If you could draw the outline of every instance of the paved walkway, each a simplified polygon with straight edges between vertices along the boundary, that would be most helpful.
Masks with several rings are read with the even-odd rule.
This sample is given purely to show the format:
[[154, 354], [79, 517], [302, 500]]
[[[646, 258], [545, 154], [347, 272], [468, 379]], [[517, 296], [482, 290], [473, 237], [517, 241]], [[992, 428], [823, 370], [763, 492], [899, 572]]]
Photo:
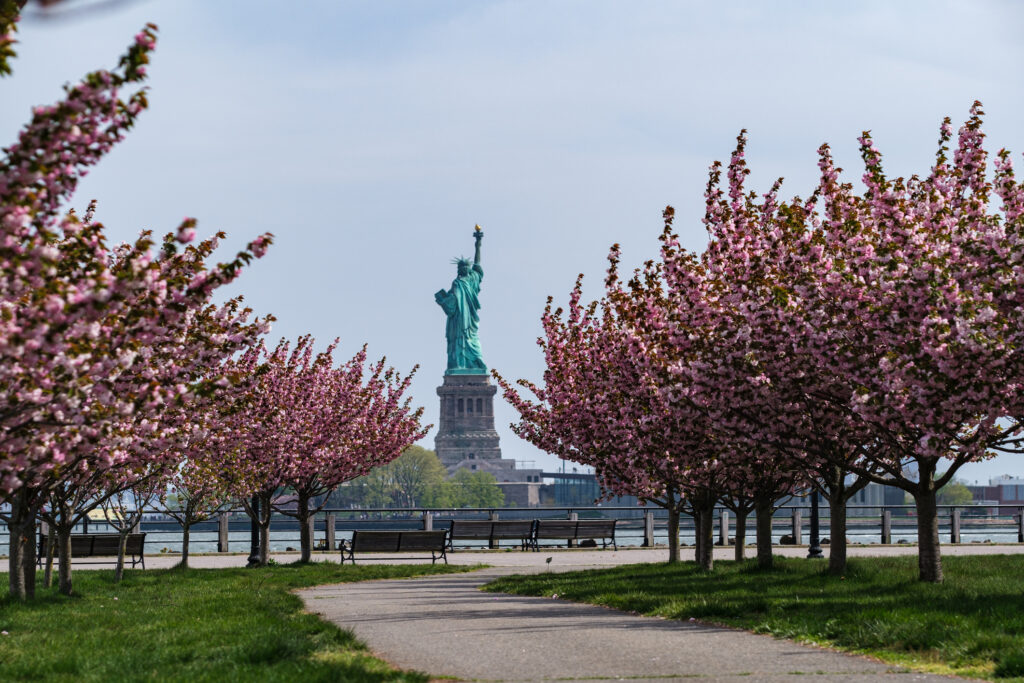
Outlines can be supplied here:
[[[467, 574], [323, 586], [299, 591], [309, 610], [353, 632], [380, 657], [398, 667], [468, 681], [601, 681], [623, 679], [638, 681], [698, 680], [703, 681], [838, 681], [861, 682], [948, 681], [945, 677], [908, 673], [868, 659], [729, 629], [632, 615], [605, 608], [551, 599], [480, 592], [479, 586], [503, 574], [605, 567], [633, 562], [662, 562], [665, 551], [654, 550], [588, 551], [544, 553], [455, 553], [453, 562], [485, 561], [493, 568]], [[871, 554], [902, 554], [903, 548], [875, 548]], [[973, 547], [976, 553], [990, 552], [990, 548]], [[549, 566], [543, 560], [554, 557]]]

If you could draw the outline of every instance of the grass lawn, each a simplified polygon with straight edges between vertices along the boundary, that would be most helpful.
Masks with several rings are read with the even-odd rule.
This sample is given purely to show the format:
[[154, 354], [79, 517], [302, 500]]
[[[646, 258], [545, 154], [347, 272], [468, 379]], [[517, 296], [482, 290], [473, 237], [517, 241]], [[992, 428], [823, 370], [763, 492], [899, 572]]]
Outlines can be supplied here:
[[936, 586], [917, 581], [916, 557], [850, 559], [848, 572], [841, 578], [822, 573], [826, 563], [776, 557], [776, 569], [760, 572], [753, 563], [716, 562], [714, 572], [704, 574], [692, 563], [631, 565], [612, 569], [506, 577], [486, 585], [485, 590], [539, 596], [557, 594], [560, 599], [604, 605], [626, 611], [685, 620], [691, 618], [865, 654], [912, 669], [993, 679], [1024, 677], [1024, 555], [944, 557], [945, 583]]
[[287, 681], [389, 681], [428, 682], [428, 675], [398, 671], [369, 655], [352, 634], [303, 612], [302, 602], [289, 591], [314, 585], [464, 571], [465, 567], [421, 565], [391, 566], [340, 566], [336, 564], [315, 563], [304, 565], [283, 565], [257, 569], [128, 570], [121, 585], [113, 584], [113, 571], [75, 571], [75, 595], [69, 598], [48, 590], [39, 590], [35, 600], [20, 604], [4, 596], [0, 606], [0, 656], [0, 680], [124, 681], [144, 680], [226, 681], [230, 680]]

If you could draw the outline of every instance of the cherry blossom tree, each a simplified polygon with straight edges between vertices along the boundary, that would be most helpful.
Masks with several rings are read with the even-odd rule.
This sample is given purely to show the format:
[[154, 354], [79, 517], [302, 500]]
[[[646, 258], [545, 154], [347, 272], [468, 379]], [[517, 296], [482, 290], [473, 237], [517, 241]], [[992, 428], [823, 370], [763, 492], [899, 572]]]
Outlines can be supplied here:
[[211, 445], [214, 440], [221, 440], [225, 436], [208, 429], [198, 432], [184, 450], [184, 459], [170, 477], [166, 486], [161, 490], [159, 499], [163, 510], [180, 524], [182, 529], [182, 544], [180, 568], [188, 568], [190, 545], [190, 533], [192, 526], [210, 519], [230, 507], [234, 501], [224, 475], [234, 464], [220, 456], [224, 450]]
[[[267, 563], [271, 509], [298, 519], [301, 537], [301, 562], [310, 561], [312, 546], [309, 521], [326, 503], [328, 493], [340, 485], [398, 457], [404, 449], [426, 434], [419, 422], [423, 408], [413, 409], [406, 394], [413, 375], [401, 376], [382, 359], [367, 368], [365, 347], [348, 361], [335, 368], [334, 356], [337, 340], [321, 353], [313, 354], [314, 339], [304, 335], [293, 346], [284, 339], [269, 353], [261, 343], [237, 359], [238, 367], [250, 376], [249, 399], [229, 418], [235, 437], [229, 444], [239, 459], [235, 492], [261, 528], [260, 565]], [[248, 499], [254, 495], [260, 500], [259, 516]]]
[[[727, 196], [716, 190], [715, 168], [709, 186], [708, 224], [713, 238], [707, 259], [730, 295], [724, 308], [735, 312], [726, 326], [738, 337], [736, 362], [709, 373], [732, 408], [715, 419], [716, 424], [742, 424], [742, 431], [801, 459], [830, 499], [833, 510], [833, 542], [843, 540], [845, 515], [838, 508], [866, 480], [897, 486], [912, 494], [917, 508], [920, 578], [930, 581], [942, 580], [937, 527], [936, 492], [963, 464], [986, 457], [990, 449], [1013, 444], [1020, 425], [1003, 421], [1019, 414], [1020, 244], [1021, 188], [1013, 178], [1008, 154], [1000, 152], [994, 182], [987, 181], [980, 104], [960, 131], [952, 161], [947, 157], [953, 128], [944, 122], [935, 164], [925, 178], [891, 179], [882, 171], [881, 156], [866, 132], [860, 137], [865, 193], [855, 194], [852, 184], [840, 183], [827, 145], [820, 148], [821, 181], [810, 199], [777, 203], [775, 186], [758, 205], [744, 191], [743, 138], [730, 164]], [[740, 364], [750, 365], [748, 389], [741, 391], [743, 370], [731, 382], [725, 377]], [[1002, 214], [989, 208], [993, 190], [1003, 201]], [[849, 472], [860, 478], [846, 485]]]
[[[0, 304], [3, 314], [0, 318], [0, 382], [4, 387], [0, 400], [0, 495], [12, 506], [5, 519], [11, 531], [10, 580], [13, 595], [23, 595], [23, 571], [19, 569], [24, 540], [32, 535], [36, 511], [46, 494], [41, 480], [65, 457], [63, 448], [54, 444], [52, 424], [63, 424], [67, 412], [76, 410], [95, 378], [105, 376], [111, 367], [119, 367], [122, 357], [108, 358], [106, 365], [78, 351], [97, 330], [104, 308], [117, 304], [126, 288], [106, 271], [106, 254], [97, 230], [85, 229], [73, 214], [60, 219], [60, 203], [69, 197], [80, 175], [103, 156], [133, 123], [146, 101], [140, 90], [126, 100], [118, 99], [118, 88], [141, 82], [153, 37], [151, 28], [139, 35], [116, 72], [93, 72], [78, 86], [68, 88], [65, 100], [51, 107], [38, 107], [17, 143], [5, 149], [0, 168]], [[57, 276], [70, 271], [79, 274], [78, 282]], [[59, 383], [74, 394], [52, 390]]]
[[129, 534], [138, 527], [148, 506], [152, 504], [166, 488], [166, 472], [161, 465], [156, 465], [148, 472], [138, 471], [127, 488], [123, 482], [115, 479], [112, 483], [111, 492], [102, 491], [100, 497], [103, 502], [100, 505], [107, 523], [117, 531], [119, 536], [118, 552], [115, 568], [114, 582], [118, 583], [123, 579], [127, 540]]
[[[752, 373], [745, 350], [736, 349], [731, 317], [730, 285], [722, 287], [716, 263], [708, 259], [708, 251], [703, 256], [681, 250], [672, 228], [674, 210], [667, 206], [662, 239], [662, 263], [649, 264], [622, 289], [609, 289], [609, 297], [617, 303], [619, 323], [634, 336], [634, 362], [644, 369], [666, 410], [681, 415], [677, 423], [664, 428], [691, 433], [693, 442], [687, 449], [700, 458], [688, 468], [688, 494], [697, 526], [698, 558], [703, 566], [711, 566], [713, 511], [719, 501], [737, 512], [739, 524], [744, 524], [748, 511], [757, 511], [758, 564], [764, 568], [772, 565], [771, 521], [777, 507], [807, 481], [802, 467], [773, 445], [749, 437], [749, 433], [726, 419], [736, 407], [717, 374], [722, 367], [729, 367], [734, 373], [725, 379], [738, 379], [744, 389], [758, 373]], [[737, 539], [736, 556], [743, 557], [743, 539]]]
[[[338, 368], [333, 367], [333, 352], [337, 344], [336, 340], [325, 353], [318, 355], [311, 372], [294, 377], [292, 408], [287, 411], [292, 418], [292, 447], [284, 454], [282, 477], [285, 486], [295, 494], [296, 509], [277, 507], [279, 512], [296, 517], [299, 521], [301, 562], [310, 561], [312, 545], [310, 520], [326, 503], [328, 494], [342, 483], [364, 475], [375, 467], [391, 462], [413, 443], [424, 437], [427, 431], [420, 424], [423, 408], [411, 409], [411, 399], [405, 396], [415, 371], [403, 377], [381, 360], [371, 366], [367, 376], [364, 371], [366, 348]], [[311, 505], [315, 499], [321, 499], [320, 505]]]
[[[75, 525], [90, 511], [112, 497], [119, 498], [165, 480], [181, 461], [182, 445], [198, 437], [199, 428], [194, 416], [219, 395], [230, 380], [220, 373], [220, 365], [240, 345], [251, 342], [266, 329], [264, 322], [247, 323], [248, 310], [239, 310], [237, 300], [224, 305], [189, 311], [181, 320], [168, 320], [160, 335], [143, 341], [130, 335], [120, 338], [119, 321], [110, 321], [103, 327], [139, 353], [132, 365], [107, 378], [110, 393], [122, 397], [149, 397], [140, 402], [122, 404], [131, 409], [125, 414], [88, 414], [81, 419], [89, 421], [94, 433], [103, 435], [102, 443], [90, 438], [81, 439], [66, 447], [64, 462], [41, 480], [50, 504], [41, 515], [56, 530], [60, 557], [60, 585], [63, 593], [71, 591], [70, 535]], [[192, 264], [202, 264], [202, 251], [211, 245], [190, 248], [182, 255]], [[159, 387], [173, 388], [162, 396], [152, 390]], [[125, 533], [133, 524], [125, 524]], [[176, 259], [165, 254], [165, 260]]]
[[[959, 132], [952, 161], [948, 156], [952, 127], [944, 122], [936, 162], [926, 178], [889, 179], [867, 132], [860, 139], [865, 167], [863, 196], [839, 181], [827, 145], [821, 148], [821, 181], [809, 199], [777, 200], [778, 182], [761, 199], [745, 191], [744, 135], [729, 165], [727, 191], [719, 190], [720, 166], [712, 167], [705, 221], [711, 240], [700, 257], [680, 248], [668, 211], [660, 265], [650, 264], [622, 290], [611, 279], [601, 315], [578, 305], [578, 287], [566, 322], [546, 312], [544, 350], [548, 366], [543, 389], [525, 382], [538, 401], [523, 401], [505, 384], [506, 394], [522, 415], [519, 431], [540, 447], [602, 468], [612, 461], [624, 465], [618, 481], [638, 485], [625, 473], [645, 462], [646, 428], [668, 414], [686, 415], [685, 425], [660, 423], [660, 432], [690, 431], [689, 444], [731, 475], [721, 482], [729, 498], [753, 497], [759, 514], [759, 560], [770, 563], [770, 515], [777, 498], [810, 484], [826, 493], [833, 516], [833, 572], [845, 567], [845, 504], [868, 480], [898, 486], [916, 498], [921, 579], [942, 580], [937, 530], [936, 492], [966, 463], [984, 458], [995, 448], [1021, 449], [1021, 318], [1024, 194], [1005, 151], [998, 155], [994, 180], [988, 181], [979, 104]], [[656, 462], [676, 464], [679, 450], [658, 446]], [[1001, 212], [989, 207], [993, 194], [1003, 201]]]
[[[759, 455], [737, 459], [731, 468], [750, 491], [761, 491], [753, 505], [759, 508], [759, 563], [769, 565], [771, 517], [777, 500], [808, 484], [818, 487], [830, 502], [833, 538], [829, 556], [830, 569], [839, 574], [846, 568], [845, 520], [847, 500], [868, 483], [866, 477], [849, 478], [850, 465], [873, 440], [871, 433], [819, 396], [850, 388], [832, 373], [817, 374], [792, 348], [803, 329], [793, 321], [799, 318], [801, 298], [785, 295], [791, 280], [782, 267], [788, 261], [792, 243], [813, 204], [797, 197], [788, 202], [778, 202], [779, 181], [761, 198], [745, 191], [746, 163], [744, 157], [746, 134], [742, 132], [729, 164], [727, 193], [720, 189], [721, 165], [713, 164], [706, 193], [707, 208], [704, 223], [711, 239], [702, 256], [705, 297], [714, 314], [705, 317], [715, 353], [707, 355], [698, 372], [688, 375], [690, 384], [708, 410], [713, 425], [728, 437], [743, 444], [739, 450]], [[690, 276], [692, 256], [681, 252], [676, 235], [667, 230], [662, 237], [667, 286], [672, 303], [688, 301], [694, 285]]]
[[[935, 163], [926, 177], [888, 178], [868, 132], [860, 136], [861, 154], [865, 166], [863, 195], [854, 194], [852, 185], [840, 183], [827, 145], [820, 149], [821, 222], [802, 239], [788, 264], [794, 285], [810, 303], [804, 311], [822, 311], [828, 325], [808, 324], [799, 354], [819, 368], [846, 378], [853, 392], [827, 398], [870, 429], [877, 443], [854, 468], [867, 478], [899, 487], [914, 496], [918, 523], [919, 573], [921, 580], [942, 581], [936, 494], [964, 464], [989, 457], [990, 449], [1017, 437], [1019, 424], [1008, 429], [1000, 419], [1020, 415], [1020, 359], [1022, 258], [1021, 186], [1013, 179], [1008, 153], [1000, 153], [994, 184], [987, 179], [981, 105], [975, 102], [969, 120], [960, 128], [952, 161], [948, 156], [953, 131], [948, 119], [942, 125]], [[993, 190], [1004, 201], [1001, 212], [990, 207]]]
[[114, 468], [130, 471], [135, 463], [174, 459], [167, 439], [188, 425], [180, 416], [176, 425], [160, 419], [168, 406], [182, 406], [197, 396], [213, 392], [221, 378], [215, 368], [265, 329], [265, 321], [247, 322], [249, 313], [235, 301], [218, 307], [210, 303], [216, 289], [232, 281], [246, 264], [266, 250], [269, 234], [256, 239], [232, 260], [212, 266], [206, 264], [219, 238], [183, 247], [195, 239], [195, 220], [187, 219], [158, 246], [147, 232], [134, 243], [109, 249], [90, 208], [83, 219], [63, 209], [81, 177], [125, 135], [146, 105], [145, 90], [137, 89], [124, 100], [119, 92], [141, 84], [155, 39], [155, 26], [141, 31], [115, 70], [92, 72], [78, 85], [66, 87], [65, 99], [51, 106], [38, 107], [16, 143], [4, 149], [0, 173], [0, 387], [0, 498], [11, 506], [4, 518], [11, 530], [10, 593], [24, 597], [23, 551], [42, 501], [57, 496], [49, 514], [62, 519], [57, 528], [63, 565], [61, 589], [70, 593], [69, 522], [89, 505], [98, 503], [94, 495]]
[[[617, 270], [618, 248], [613, 247], [606, 298], [584, 307], [580, 302], [583, 288], [580, 278], [571, 294], [567, 316], [561, 309], [553, 310], [550, 300], [542, 318], [545, 335], [539, 342], [546, 360], [543, 387], [522, 379], [517, 384], [533, 393], [534, 399], [524, 398], [514, 386], [494, 372], [506, 399], [520, 412], [520, 422], [511, 426], [516, 433], [535, 445], [562, 458], [593, 466], [604, 490], [614, 495], [632, 495], [663, 508], [668, 512], [670, 562], [679, 561], [679, 515], [686, 510], [694, 514], [698, 525], [697, 561], [708, 570], [712, 567], [712, 512], [719, 492], [718, 481], [722, 474], [715, 459], [719, 445], [707, 439], [704, 420], [685, 402], [670, 403], [660, 388], [667, 370], [655, 366], [646, 355], [650, 342], [644, 335], [657, 328], [657, 307], [650, 304], [657, 297], [658, 275], [653, 263], [645, 273], [639, 273], [629, 285], [633, 297], [620, 286]], [[646, 284], [647, 295], [639, 295]]]

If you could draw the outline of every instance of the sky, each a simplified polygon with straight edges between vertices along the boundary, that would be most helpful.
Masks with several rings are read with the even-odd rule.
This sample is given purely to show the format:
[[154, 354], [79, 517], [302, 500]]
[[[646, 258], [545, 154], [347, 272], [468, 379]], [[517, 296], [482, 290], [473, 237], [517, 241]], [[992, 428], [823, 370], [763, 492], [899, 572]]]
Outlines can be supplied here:
[[[88, 9], [92, 0], [72, 0], [51, 16], [29, 11], [22, 24], [14, 77], [0, 81], [0, 146], [11, 143], [34, 105], [58, 100], [62, 85], [95, 68], [110, 67], [146, 21], [159, 25], [159, 41], [150, 71], [150, 109], [125, 141], [81, 183], [75, 205], [98, 199], [98, 216], [114, 240], [131, 240], [141, 229], [170, 232], [185, 215], [198, 217], [200, 236], [225, 230], [224, 259], [261, 232], [274, 232], [275, 245], [231, 286], [257, 313], [277, 316], [269, 339], [314, 334], [321, 347], [340, 337], [342, 358], [364, 345], [405, 373], [418, 366], [411, 393], [430, 424], [438, 421], [437, 387], [445, 369], [444, 315], [432, 297], [454, 279], [453, 256], [472, 255], [474, 223], [484, 228], [480, 335], [485, 361], [508, 379], [541, 379], [544, 363], [536, 342], [547, 296], [564, 303], [578, 273], [586, 274], [587, 295], [598, 297], [611, 244], [621, 243], [627, 269], [657, 256], [662, 209], [673, 204], [684, 246], [699, 251], [707, 241], [700, 219], [707, 169], [714, 160], [728, 160], [740, 129], [749, 130], [750, 187], [764, 188], [784, 176], [783, 195], [808, 195], [816, 183], [816, 148], [828, 141], [850, 181], [860, 178], [857, 135], [870, 129], [892, 175], [928, 171], [943, 117], [963, 122], [974, 99], [984, 102], [989, 147], [1024, 151], [1020, 66], [1024, 61], [1024, 5], [1008, 1], [803, 2], [517, 1], [278, 1], [123, 0]], [[560, 462], [517, 438], [508, 427], [517, 415], [499, 399], [494, 407], [504, 455], [551, 471]], [[1024, 458], [1006, 456], [966, 467], [960, 476], [971, 483], [1006, 473], [1024, 477]], [[422, 444], [432, 448], [434, 429]]]

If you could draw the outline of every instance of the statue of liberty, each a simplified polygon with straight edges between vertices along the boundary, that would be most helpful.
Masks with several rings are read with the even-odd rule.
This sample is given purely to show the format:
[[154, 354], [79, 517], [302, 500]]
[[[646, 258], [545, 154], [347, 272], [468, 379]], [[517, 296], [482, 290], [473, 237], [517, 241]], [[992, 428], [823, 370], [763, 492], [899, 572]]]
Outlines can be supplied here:
[[463, 256], [453, 261], [457, 266], [457, 275], [449, 291], [439, 290], [435, 295], [435, 299], [447, 315], [446, 331], [447, 347], [447, 369], [445, 374], [487, 374], [487, 368], [483, 360], [478, 336], [479, 310], [480, 306], [479, 297], [480, 285], [483, 275], [483, 270], [480, 264], [480, 248], [483, 234], [478, 224], [474, 231], [475, 245], [475, 255], [472, 263]]

